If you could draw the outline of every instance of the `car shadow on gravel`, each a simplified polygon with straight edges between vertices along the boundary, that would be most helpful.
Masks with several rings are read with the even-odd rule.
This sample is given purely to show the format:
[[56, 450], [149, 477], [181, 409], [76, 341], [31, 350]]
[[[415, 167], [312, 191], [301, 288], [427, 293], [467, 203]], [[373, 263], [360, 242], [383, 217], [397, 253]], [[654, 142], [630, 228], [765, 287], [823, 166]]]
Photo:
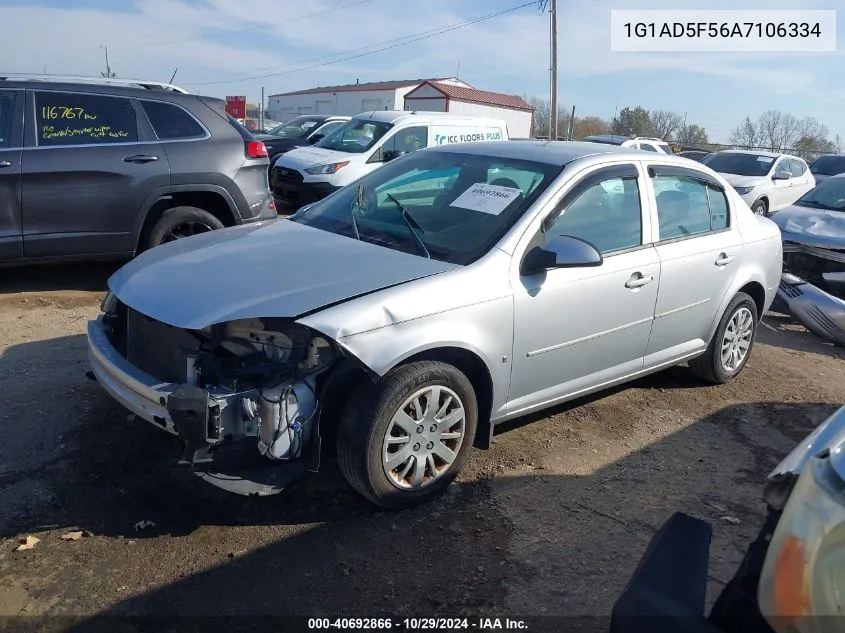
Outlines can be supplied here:
[[70, 290], [81, 291], [105, 291], [107, 287], [107, 279], [121, 266], [123, 262], [105, 262], [91, 263], [81, 263], [49, 264], [3, 268], [0, 277], [0, 294]]
[[[83, 479], [75, 484], [89, 490], [65, 499], [79, 510], [82, 498], [97, 497], [95, 504], [77, 516], [103, 523], [93, 513], [111, 514], [116, 497], [111, 488], [137, 496], [133, 517], [145, 514], [158, 519], [162, 532], [177, 533], [187, 526], [234, 521], [241, 524], [320, 522], [312, 527], [242, 554], [233, 551], [219, 563], [221, 543], [194, 542], [217, 561], [200, 571], [116, 603], [95, 616], [82, 619], [70, 631], [135, 630], [144, 623], [130, 616], [165, 617], [179, 615], [179, 631], [294, 629], [292, 624], [275, 618], [294, 615], [320, 616], [437, 615], [502, 614], [506, 591], [540, 573], [550, 578], [535, 602], [554, 613], [566, 613], [574, 595], [603, 594], [609, 601], [621, 590], [654, 530], [677, 509], [714, 522], [714, 542], [751, 542], [763, 509], [759, 495], [766, 472], [803, 436], [837, 408], [829, 404], [764, 402], [727, 407], [680, 431], [587, 475], [515, 474], [453, 485], [443, 496], [425, 506], [401, 512], [378, 512], [353, 495], [331, 474], [323, 482], [252, 503], [218, 499], [175, 485], [164, 489], [160, 475], [137, 464], [124, 471], [119, 464], [131, 451], [93, 457], [85, 472], [99, 471], [107, 487]], [[714, 427], [728, 433], [745, 424], [764, 426], [773, 423], [785, 436], [776, 450], [753, 456], [758, 482], [752, 497], [733, 496], [731, 491], [703, 488], [701, 482], [679, 483], [688, 467], [665, 458], [713, 441]], [[516, 554], [508, 545], [517, 532], [532, 545]], [[499, 504], [525, 504], [517, 515], [504, 516]], [[613, 508], [622, 497], [637, 513], [633, 517]], [[697, 467], [732, 471], [740, 467], [736, 462]], [[720, 573], [728, 577], [742, 552], [738, 550]], [[103, 444], [87, 444], [75, 459], [77, 463]], [[138, 479], [161, 482], [149, 488], [139, 487]], [[729, 524], [719, 519], [727, 514], [735, 518]], [[173, 502], [163, 502], [159, 497], [166, 494]]]

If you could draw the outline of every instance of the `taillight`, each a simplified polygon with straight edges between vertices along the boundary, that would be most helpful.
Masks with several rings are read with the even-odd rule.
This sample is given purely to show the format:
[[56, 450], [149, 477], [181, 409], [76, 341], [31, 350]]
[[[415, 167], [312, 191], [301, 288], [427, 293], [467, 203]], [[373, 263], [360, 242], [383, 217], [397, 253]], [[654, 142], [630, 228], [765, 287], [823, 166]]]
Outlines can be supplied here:
[[268, 158], [268, 153], [264, 143], [261, 141], [254, 140], [247, 143], [247, 154], [249, 158]]
[[276, 208], [275, 202], [273, 198], [271, 198], [268, 204], [268, 208], [271, 210], [275, 210]]

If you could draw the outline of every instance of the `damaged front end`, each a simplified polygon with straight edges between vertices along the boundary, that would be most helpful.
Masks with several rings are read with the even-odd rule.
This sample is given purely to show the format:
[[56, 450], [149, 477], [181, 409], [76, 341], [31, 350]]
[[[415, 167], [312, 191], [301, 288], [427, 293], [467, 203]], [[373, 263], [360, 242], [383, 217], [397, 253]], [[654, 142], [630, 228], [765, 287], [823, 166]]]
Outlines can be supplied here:
[[319, 418], [327, 370], [338, 362], [340, 351], [322, 335], [285, 318], [244, 319], [218, 324], [199, 330], [181, 329], [153, 319], [130, 308], [110, 293], [103, 302], [103, 314], [88, 325], [89, 355], [94, 376], [110, 395], [138, 416], [179, 437], [185, 447], [179, 463], [210, 483], [235, 493], [247, 495], [266, 495], [280, 492], [287, 483], [319, 467], [320, 445]]
[[815, 334], [841, 346], [845, 346], [845, 236], [841, 248], [826, 248], [789, 239], [784, 241], [784, 272], [780, 283], [774, 308], [791, 315]]

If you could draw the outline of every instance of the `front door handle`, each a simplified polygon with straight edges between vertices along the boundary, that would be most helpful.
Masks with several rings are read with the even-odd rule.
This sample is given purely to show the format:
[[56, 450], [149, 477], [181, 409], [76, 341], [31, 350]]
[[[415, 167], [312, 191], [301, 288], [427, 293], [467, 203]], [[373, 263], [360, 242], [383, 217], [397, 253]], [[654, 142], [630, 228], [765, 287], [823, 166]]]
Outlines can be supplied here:
[[8, 161], [0, 161], [0, 168], [4, 168], [11, 167], [12, 165], [12, 163]]
[[127, 156], [122, 159], [124, 162], [131, 163], [144, 163], [151, 162], [159, 160], [159, 157], [154, 155], [144, 155], [140, 154], [136, 155]]
[[645, 286], [653, 281], [654, 277], [650, 275], [645, 276], [640, 273], [634, 273], [625, 285], [626, 288], [633, 289], [639, 288]]
[[734, 256], [729, 256], [724, 253], [723, 252], [715, 262], [715, 265], [719, 267], [726, 266], [734, 260]]

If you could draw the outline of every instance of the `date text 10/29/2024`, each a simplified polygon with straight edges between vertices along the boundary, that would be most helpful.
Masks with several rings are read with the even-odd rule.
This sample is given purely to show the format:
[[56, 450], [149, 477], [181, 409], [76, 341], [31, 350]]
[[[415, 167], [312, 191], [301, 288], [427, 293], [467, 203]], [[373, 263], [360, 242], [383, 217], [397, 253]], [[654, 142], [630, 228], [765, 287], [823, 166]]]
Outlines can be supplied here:
[[528, 625], [524, 620], [518, 619], [490, 617], [466, 618], [393, 618], [308, 618], [308, 630], [322, 630], [409, 631], [492, 630], [516, 630], [527, 631]]

